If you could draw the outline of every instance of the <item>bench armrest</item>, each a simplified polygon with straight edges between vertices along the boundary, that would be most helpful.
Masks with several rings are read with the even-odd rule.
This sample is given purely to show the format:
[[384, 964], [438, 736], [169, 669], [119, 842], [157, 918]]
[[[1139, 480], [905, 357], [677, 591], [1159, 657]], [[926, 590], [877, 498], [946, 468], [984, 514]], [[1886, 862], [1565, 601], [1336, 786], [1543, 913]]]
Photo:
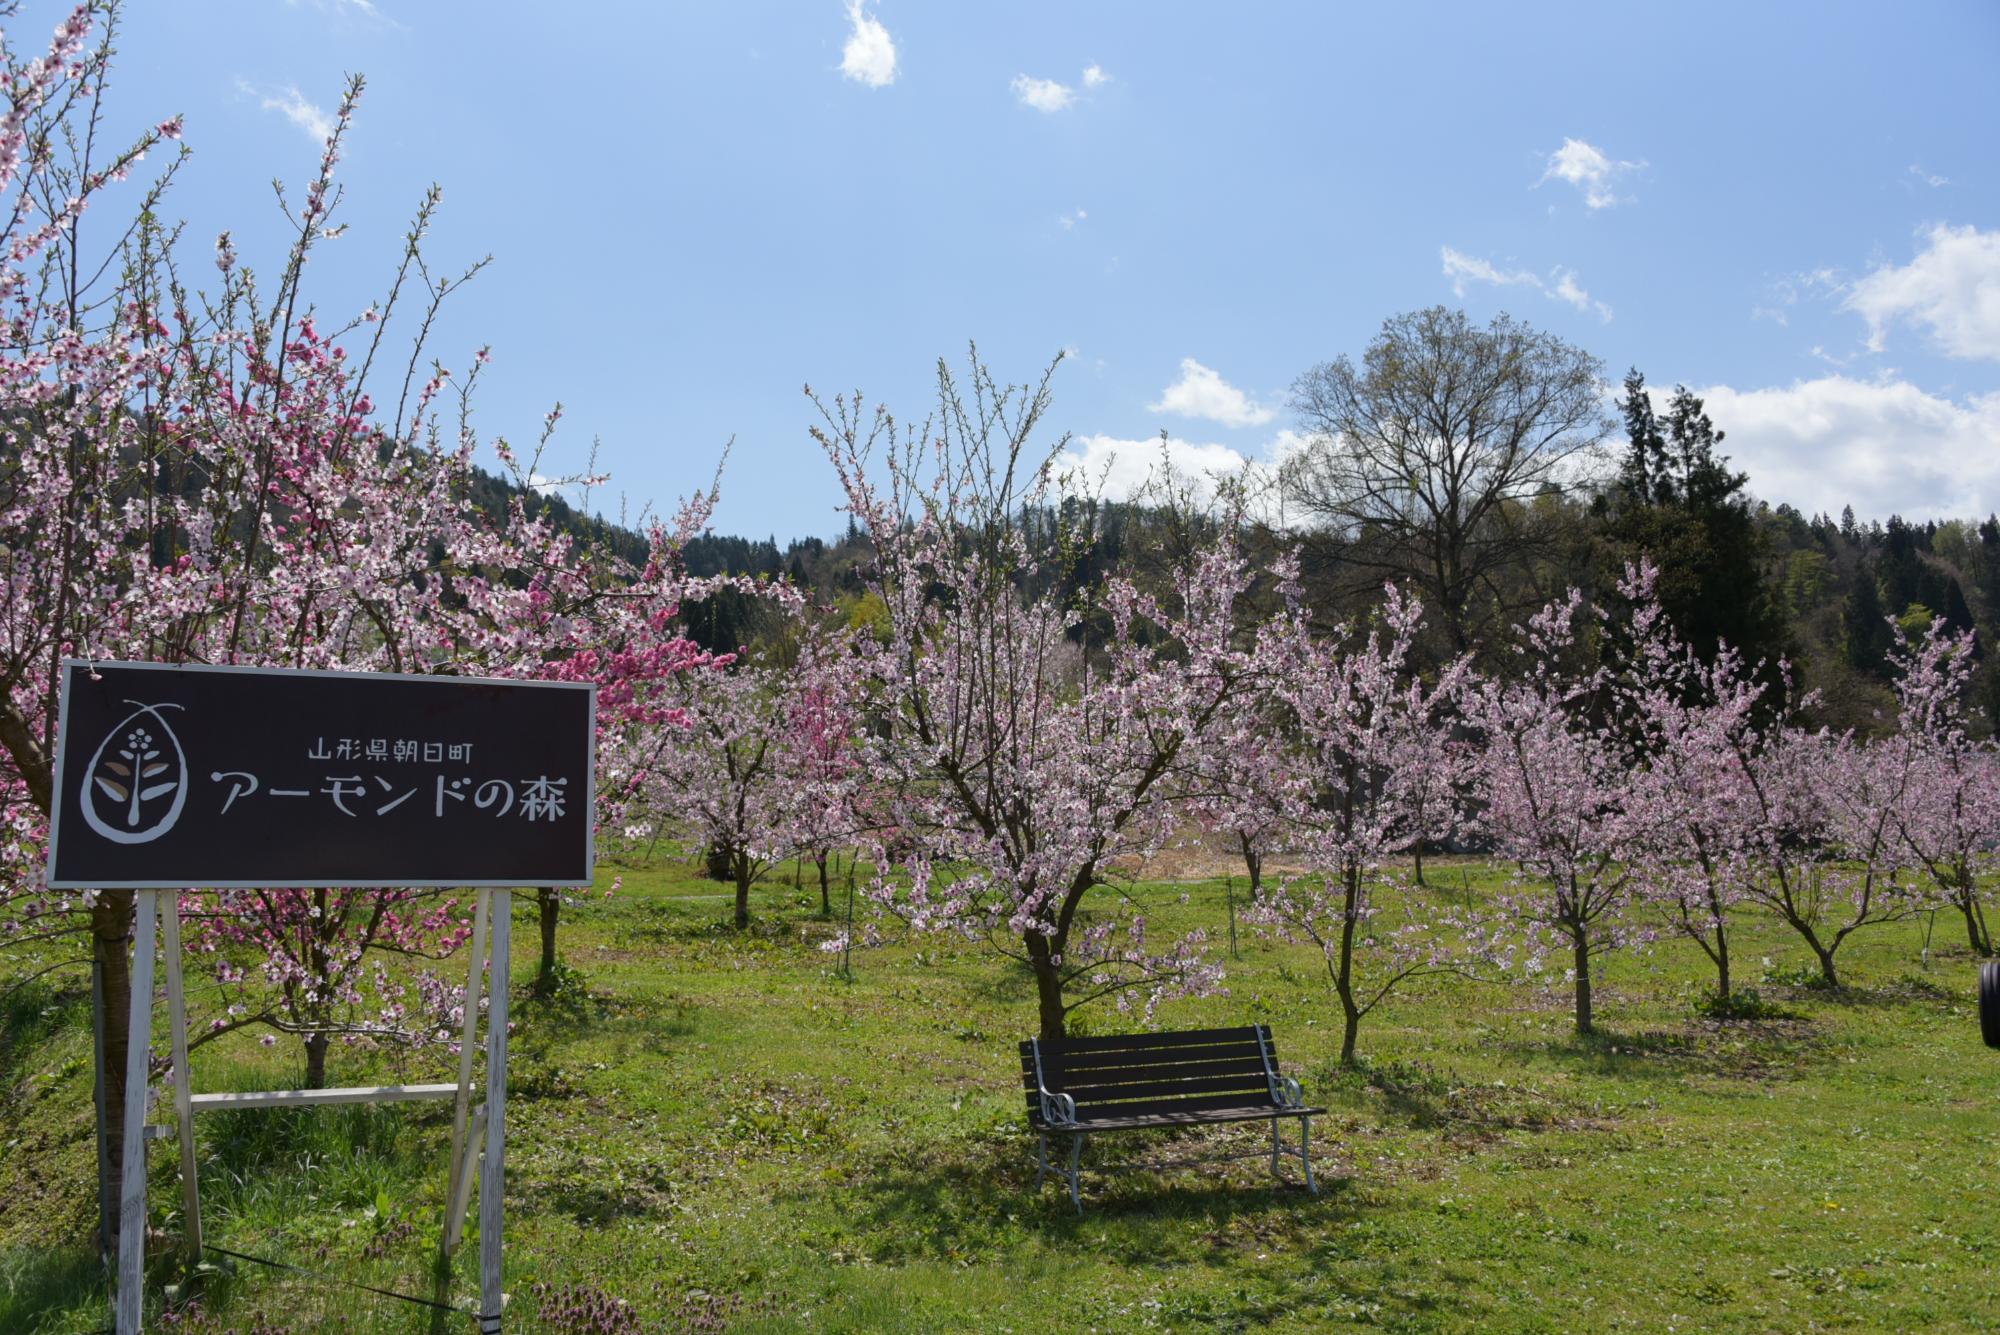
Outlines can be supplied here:
[[1301, 1085], [1296, 1078], [1289, 1076], [1279, 1076], [1273, 1085], [1272, 1092], [1278, 1106], [1288, 1108], [1304, 1107], [1305, 1101]]
[[1075, 1100], [1067, 1093], [1053, 1093], [1042, 1086], [1039, 1090], [1041, 1118], [1049, 1126], [1073, 1126], [1077, 1120]]

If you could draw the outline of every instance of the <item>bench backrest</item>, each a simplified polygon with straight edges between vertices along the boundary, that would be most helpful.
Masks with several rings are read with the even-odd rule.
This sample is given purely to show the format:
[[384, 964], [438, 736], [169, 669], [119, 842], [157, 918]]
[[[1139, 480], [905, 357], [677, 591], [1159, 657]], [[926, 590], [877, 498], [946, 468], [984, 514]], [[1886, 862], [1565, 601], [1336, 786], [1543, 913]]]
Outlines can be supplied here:
[[1205, 1111], [1275, 1104], [1272, 1087], [1278, 1073], [1276, 1048], [1266, 1025], [1213, 1029], [1021, 1042], [1024, 1087], [1031, 1122], [1040, 1122], [1040, 1087], [1075, 1099], [1079, 1119]]

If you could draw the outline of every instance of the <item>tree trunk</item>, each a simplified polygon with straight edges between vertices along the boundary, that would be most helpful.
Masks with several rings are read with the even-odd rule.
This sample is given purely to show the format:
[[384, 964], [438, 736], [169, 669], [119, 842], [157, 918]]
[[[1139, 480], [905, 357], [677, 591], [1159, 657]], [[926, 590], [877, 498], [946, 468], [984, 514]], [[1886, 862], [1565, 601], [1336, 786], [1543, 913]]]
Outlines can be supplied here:
[[306, 1066], [304, 1088], [318, 1090], [326, 1087], [326, 1059], [330, 1036], [323, 1033], [314, 1033], [305, 1038]]
[[816, 861], [821, 899], [821, 917], [831, 919], [830, 888], [827, 851], [821, 850], [816, 855]]
[[1714, 959], [1718, 972], [1718, 998], [1725, 1002], [1729, 999], [1731, 992], [1730, 962], [1727, 942], [1724, 910], [1717, 894], [1711, 872], [1708, 888], [1709, 909], [1714, 922], [1715, 940]]
[[116, 1256], [118, 1244], [124, 1137], [125, 1081], [129, 1036], [131, 989], [129, 949], [135, 892], [128, 890], [99, 891], [91, 915], [92, 951], [101, 987], [102, 1009], [102, 1043], [99, 1073], [102, 1084], [99, 1104], [105, 1144], [105, 1181], [101, 1201], [109, 1203], [100, 1221], [100, 1245], [108, 1255]]
[[1831, 948], [1821, 947], [1815, 940], [1812, 944], [1820, 964], [1823, 980], [1829, 988], [1836, 989], [1840, 986], [1836, 971], [1834, 955], [1837, 947]]
[[734, 926], [739, 930], [747, 929], [750, 921], [749, 900], [751, 877], [747, 856], [739, 855], [736, 861], [734, 914]]
[[1062, 981], [1059, 968], [1054, 962], [1061, 950], [1062, 942], [1055, 942], [1031, 933], [1026, 940], [1030, 963], [1036, 983], [1039, 1018], [1039, 1036], [1043, 1039], [1060, 1039], [1066, 1035], [1066, 1012], [1063, 1001]]
[[1335, 989], [1343, 1009], [1344, 1027], [1339, 1065], [1351, 1068], [1356, 1064], [1358, 1033], [1362, 1015], [1355, 1002], [1353, 982], [1353, 944], [1358, 925], [1358, 913], [1360, 893], [1360, 868], [1351, 866], [1344, 875], [1344, 909], [1338, 961], [1335, 971]]
[[1592, 997], [1590, 967], [1590, 951], [1587, 937], [1581, 933], [1573, 935], [1575, 982], [1575, 1023], [1577, 1034], [1588, 1035], [1594, 1033], [1592, 1014]]
[[1255, 898], [1261, 889], [1261, 873], [1262, 855], [1255, 847], [1250, 837], [1244, 834], [1239, 834], [1239, 838], [1248, 876], [1251, 895]]
[[1420, 834], [1415, 841], [1412, 848], [1414, 867], [1414, 880], [1416, 885], [1422, 887], [1428, 885], [1425, 881], [1423, 859], [1426, 841]]
[[559, 914], [561, 906], [561, 895], [555, 887], [540, 887], [537, 892], [541, 947], [541, 954], [536, 986], [537, 993], [545, 997], [553, 993], [556, 984], [555, 973], [558, 961], [556, 947]]
[[1984, 958], [1994, 955], [1994, 949], [1975, 886], [1962, 883], [1955, 897], [1957, 904], [1966, 920], [1969, 947], [1975, 955]]
[[1066, 1013], [1063, 1002], [1061, 980], [1056, 967], [1044, 960], [1036, 960], [1034, 964], [1039, 1016], [1039, 1036], [1043, 1039], [1061, 1039], [1066, 1034]]

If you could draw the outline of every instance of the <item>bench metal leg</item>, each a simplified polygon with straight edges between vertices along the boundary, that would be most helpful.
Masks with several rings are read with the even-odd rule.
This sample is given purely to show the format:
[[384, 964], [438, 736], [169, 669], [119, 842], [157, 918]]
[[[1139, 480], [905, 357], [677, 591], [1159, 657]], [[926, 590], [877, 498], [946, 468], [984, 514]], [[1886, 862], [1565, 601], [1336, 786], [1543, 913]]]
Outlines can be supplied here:
[[1282, 1181], [1286, 1180], [1279, 1166], [1280, 1155], [1298, 1159], [1303, 1167], [1305, 1182], [1312, 1195], [1319, 1195], [1310, 1160], [1310, 1117], [1300, 1117], [1301, 1143], [1296, 1149], [1283, 1145], [1280, 1134], [1280, 1118], [1272, 1118], [1272, 1143], [1270, 1162], [1272, 1175]]
[[1079, 1173], [1080, 1157], [1086, 1136], [1081, 1133], [1073, 1134], [1069, 1170], [1069, 1189], [1076, 1212], [1080, 1217], [1083, 1213], [1080, 1196], [1079, 1183]]
[[1038, 1138], [1038, 1172], [1034, 1188], [1038, 1193], [1043, 1185], [1048, 1168], [1047, 1154], [1048, 1144], [1048, 1138], [1046, 1133], [1041, 1133]]

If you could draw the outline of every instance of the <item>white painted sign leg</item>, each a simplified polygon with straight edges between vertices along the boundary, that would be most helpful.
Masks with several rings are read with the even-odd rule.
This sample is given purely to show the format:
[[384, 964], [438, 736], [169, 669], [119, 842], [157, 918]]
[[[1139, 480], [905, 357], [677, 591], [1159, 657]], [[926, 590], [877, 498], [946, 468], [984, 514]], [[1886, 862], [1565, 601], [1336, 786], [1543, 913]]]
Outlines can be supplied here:
[[464, 1000], [458, 1082], [455, 1104], [443, 1246], [446, 1256], [453, 1254], [462, 1240], [470, 1161], [474, 1156], [467, 1151], [467, 1130], [478, 1018], [491, 891], [481, 887], [476, 893], [469, 954], [469, 976]]
[[507, 1068], [507, 1016], [510, 970], [511, 891], [498, 892], [492, 904], [491, 949], [491, 998], [487, 1019], [487, 1057], [486, 1142], [480, 1189], [481, 1335], [500, 1335], [502, 1316], [502, 1242], [504, 1190], [504, 1133]]
[[145, 1231], [147, 1220], [146, 1197], [146, 1119], [148, 1103], [149, 1047], [152, 1014], [157, 890], [139, 890], [136, 895], [124, 1113], [124, 1131], [121, 1180], [119, 1265], [116, 1295], [116, 1335], [139, 1335], [142, 1329]]
[[183, 1184], [184, 1229], [183, 1248], [188, 1265], [199, 1263], [202, 1247], [202, 1235], [188, 1050], [177, 891], [167, 891], [163, 907], [163, 940], [174, 1077], [174, 1094]]
[[478, 1155], [478, 1145], [484, 1135], [486, 1112], [482, 1104], [471, 1113], [469, 1140], [464, 1152], [463, 1161], [457, 1168], [457, 1182], [455, 1193], [448, 1202], [447, 1208], [454, 1219], [462, 1221], [468, 1210], [474, 1165]]

